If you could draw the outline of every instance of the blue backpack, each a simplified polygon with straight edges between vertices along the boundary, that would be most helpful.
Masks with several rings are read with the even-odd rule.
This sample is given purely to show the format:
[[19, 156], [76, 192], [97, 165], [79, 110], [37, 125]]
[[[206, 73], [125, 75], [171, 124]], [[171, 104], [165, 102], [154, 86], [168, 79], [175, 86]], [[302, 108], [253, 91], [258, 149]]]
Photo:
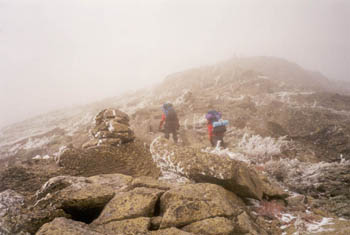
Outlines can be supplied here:
[[166, 117], [166, 120], [169, 121], [176, 121], [178, 120], [177, 115], [172, 105], [173, 104], [167, 103], [163, 105], [163, 111]]

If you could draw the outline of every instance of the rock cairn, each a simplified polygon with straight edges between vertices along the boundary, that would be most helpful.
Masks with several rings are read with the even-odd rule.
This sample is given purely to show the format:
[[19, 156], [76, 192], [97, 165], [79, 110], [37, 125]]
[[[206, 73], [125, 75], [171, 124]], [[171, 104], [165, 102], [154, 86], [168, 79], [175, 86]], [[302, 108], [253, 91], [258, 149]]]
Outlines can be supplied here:
[[108, 145], [118, 146], [121, 144], [127, 143], [132, 141], [135, 139], [134, 132], [130, 129], [129, 122], [129, 116], [125, 113], [119, 110], [115, 109], [105, 109], [98, 113], [95, 118], [95, 126], [90, 130], [90, 134], [91, 140], [84, 144], [82, 148], [87, 148], [95, 146]]

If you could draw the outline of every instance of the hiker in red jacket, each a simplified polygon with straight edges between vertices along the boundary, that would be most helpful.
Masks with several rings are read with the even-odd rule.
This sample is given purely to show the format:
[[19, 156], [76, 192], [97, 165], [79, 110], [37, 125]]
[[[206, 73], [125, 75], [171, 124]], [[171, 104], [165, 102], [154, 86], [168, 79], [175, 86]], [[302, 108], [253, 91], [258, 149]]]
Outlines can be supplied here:
[[177, 131], [179, 128], [180, 127], [178, 118], [176, 113], [172, 105], [173, 104], [167, 103], [163, 105], [163, 111], [162, 118], [159, 125], [159, 130], [161, 130], [164, 123], [164, 128], [165, 138], [169, 139], [170, 133], [171, 133], [175, 143], [177, 143], [178, 140], [177, 135]]
[[210, 144], [211, 142], [212, 147], [216, 147], [220, 140], [220, 145], [221, 147], [225, 147], [225, 145], [224, 140], [223, 140], [226, 129], [225, 125], [218, 126], [214, 128], [214, 122], [218, 122], [221, 118], [221, 113], [214, 110], [211, 110], [206, 114], [207, 124], [209, 138]]

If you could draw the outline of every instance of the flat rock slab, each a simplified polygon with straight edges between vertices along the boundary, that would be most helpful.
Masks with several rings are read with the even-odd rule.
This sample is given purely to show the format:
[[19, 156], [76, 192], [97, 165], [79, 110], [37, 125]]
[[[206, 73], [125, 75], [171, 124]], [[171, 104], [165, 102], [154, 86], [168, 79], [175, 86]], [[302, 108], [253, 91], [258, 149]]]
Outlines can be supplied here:
[[154, 213], [156, 203], [161, 195], [162, 195], [163, 191], [155, 189], [141, 188], [137, 188], [133, 190], [128, 192], [117, 193], [111, 201], [107, 204], [99, 217], [92, 223], [98, 225], [109, 223], [113, 221], [117, 221], [134, 218], [141, 217], [152, 217]]
[[51, 222], [43, 225], [40, 229], [36, 234], [37, 235], [103, 235], [103, 233], [100, 233], [89, 228], [87, 224], [60, 217], [55, 219]]
[[184, 226], [192, 223], [198, 221], [209, 218], [221, 216], [224, 217], [232, 217], [237, 215], [242, 211], [243, 201], [234, 194], [217, 185], [201, 183], [202, 184], [194, 184], [177, 187], [164, 193], [160, 200], [161, 213], [164, 215], [161, 223], [160, 228], [177, 227]]

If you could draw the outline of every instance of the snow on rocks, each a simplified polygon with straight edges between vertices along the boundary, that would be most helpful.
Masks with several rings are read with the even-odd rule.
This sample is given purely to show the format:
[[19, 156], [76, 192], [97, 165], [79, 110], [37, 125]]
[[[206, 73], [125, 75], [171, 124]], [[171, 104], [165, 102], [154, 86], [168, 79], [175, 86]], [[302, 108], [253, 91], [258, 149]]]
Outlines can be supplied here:
[[47, 144], [57, 137], [54, 135], [50, 136], [38, 137], [37, 138], [33, 137], [27, 139], [24, 143], [22, 142], [16, 144], [11, 147], [8, 151], [9, 154], [13, 155], [15, 154], [22, 149], [25, 150], [39, 148]]
[[189, 181], [184, 175], [183, 166], [182, 168], [180, 164], [176, 164], [172, 161], [172, 157], [174, 154], [174, 152], [169, 152], [168, 150], [160, 148], [162, 144], [160, 141], [161, 137], [159, 136], [153, 140], [150, 146], [150, 151], [152, 155], [153, 160], [157, 165], [161, 171], [162, 175], [160, 178], [161, 179], [179, 182], [189, 182]]
[[241, 150], [244, 153], [250, 157], [248, 158], [257, 162], [265, 162], [271, 159], [271, 157], [280, 154], [284, 148], [288, 146], [288, 141], [285, 140], [285, 137], [281, 137], [277, 139], [270, 137], [262, 137], [258, 135], [252, 135], [245, 133], [240, 141], [239, 140], [238, 146]]
[[159, 137], [152, 141], [150, 149], [154, 160], [162, 170], [163, 174], [168, 175], [169, 172], [180, 177], [184, 177], [195, 182], [201, 182], [212, 183], [220, 185], [242, 197], [248, 197], [261, 200], [263, 195], [272, 196], [279, 198], [283, 198], [287, 195], [282, 190], [275, 185], [263, 181], [256, 171], [248, 166], [245, 162], [235, 160], [231, 159], [235, 157], [233, 153], [228, 153], [231, 157], [225, 157], [203, 151], [202, 149], [189, 147], [181, 147], [163, 138]]
[[312, 233], [316, 233], [316, 234], [320, 232], [331, 232], [335, 230], [331, 229], [328, 229], [324, 228], [324, 226], [334, 224], [332, 221], [333, 221], [333, 218], [327, 218], [323, 217], [321, 221], [317, 222], [317, 221], [315, 222], [306, 224], [306, 229], [307, 231]]
[[248, 164], [252, 163], [251, 162], [247, 156], [241, 153], [232, 151], [228, 148], [215, 147], [215, 148], [208, 147], [204, 149], [202, 149], [202, 152], [204, 152], [221, 156], [226, 157], [227, 157], [230, 159], [244, 162]]

